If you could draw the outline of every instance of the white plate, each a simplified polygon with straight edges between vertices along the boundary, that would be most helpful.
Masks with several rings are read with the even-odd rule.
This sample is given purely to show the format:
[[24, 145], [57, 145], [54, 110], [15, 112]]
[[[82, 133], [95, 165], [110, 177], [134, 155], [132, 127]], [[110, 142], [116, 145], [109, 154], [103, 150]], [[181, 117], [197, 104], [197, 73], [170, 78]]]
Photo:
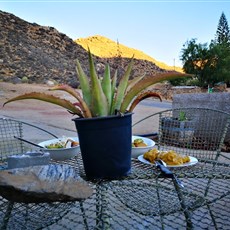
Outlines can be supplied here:
[[[190, 161], [190, 162], [185, 163], [181, 165], [167, 165], [168, 168], [185, 167], [188, 166], [196, 165], [194, 164], [198, 163], [198, 159], [194, 157], [190, 156], [189, 155]], [[156, 165], [152, 163], [145, 159], [144, 160], [143, 154], [139, 156], [138, 155], [138, 160], [146, 164], [152, 165]]]

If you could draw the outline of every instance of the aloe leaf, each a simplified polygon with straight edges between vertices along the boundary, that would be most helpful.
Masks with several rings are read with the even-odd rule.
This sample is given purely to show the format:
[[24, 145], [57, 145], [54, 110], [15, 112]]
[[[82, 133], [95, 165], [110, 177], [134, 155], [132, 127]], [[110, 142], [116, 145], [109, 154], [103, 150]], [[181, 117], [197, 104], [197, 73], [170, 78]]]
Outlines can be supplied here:
[[111, 83], [110, 72], [110, 68], [108, 64], [107, 63], [104, 74], [102, 81], [102, 88], [105, 95], [107, 99], [108, 103], [108, 108], [112, 107], [111, 106], [112, 98]]
[[27, 99], [34, 99], [43, 101], [48, 102], [54, 104], [55, 104], [64, 108], [65, 108], [72, 113], [77, 115], [81, 117], [83, 117], [83, 113], [82, 115], [80, 108], [79, 110], [74, 104], [67, 100], [63, 99], [60, 98], [53, 95], [51, 95], [43, 93], [31, 92], [33, 93], [30, 93], [18, 96], [11, 99], [5, 102], [3, 105], [4, 106], [9, 103], [15, 101]]
[[90, 106], [91, 100], [91, 93], [89, 80], [87, 76], [83, 70], [79, 61], [77, 59], [76, 61], [76, 71], [78, 75], [79, 79], [80, 85], [82, 92], [84, 100], [88, 106]]
[[79, 104], [78, 102], [78, 107], [81, 109], [84, 116], [85, 117], [92, 117], [92, 115], [88, 106], [81, 96], [80, 93], [75, 90], [75, 89], [68, 85], [64, 85], [64, 84], [62, 85], [58, 85], [51, 88], [49, 90], [53, 91], [56, 90], [60, 90], [64, 91], [68, 93], [78, 100]]
[[177, 78], [192, 77], [192, 75], [175, 72], [168, 72], [166, 73], [160, 73], [155, 75], [151, 75], [147, 76], [139, 81], [138, 82], [138, 83], [133, 86], [125, 96], [120, 109], [120, 112], [123, 113], [126, 111], [129, 105], [136, 95], [138, 95], [141, 91], [145, 89], [149, 86], [154, 84], [165, 80], [169, 80]]
[[126, 91], [127, 93], [136, 83], [137, 85], [137, 81], [138, 82], [143, 78], [144, 78], [146, 74], [142, 74], [144, 75], [138, 77], [134, 77], [133, 79], [128, 82], [128, 85]]
[[92, 115], [97, 117], [100, 116], [107, 116], [108, 114], [108, 105], [107, 100], [102, 88], [101, 83], [96, 73], [96, 72], [92, 56], [89, 50], [89, 57], [90, 71], [91, 83], [92, 89], [91, 87], [92, 92], [91, 105], [91, 109]]
[[112, 79], [111, 86], [111, 99], [112, 97], [111, 105], [109, 109], [110, 109], [109, 112], [110, 110], [109, 114], [112, 115], [114, 114], [114, 111], [112, 110], [114, 105], [114, 101], [113, 99], [116, 91], [117, 79], [117, 70], [116, 68], [114, 75]]
[[129, 77], [132, 69], [133, 63], [133, 59], [131, 59], [131, 60], [124, 75], [121, 79], [119, 83], [115, 99], [112, 110], [113, 111], [117, 110], [120, 111], [120, 107], [122, 102], [125, 95], [126, 90], [128, 83]]
[[147, 91], [145, 92], [144, 92], [137, 96], [135, 99], [131, 104], [129, 108], [128, 112], [132, 112], [139, 102], [140, 102], [145, 99], [150, 97], [154, 97], [159, 98], [160, 101], [162, 101], [161, 95], [155, 92]]

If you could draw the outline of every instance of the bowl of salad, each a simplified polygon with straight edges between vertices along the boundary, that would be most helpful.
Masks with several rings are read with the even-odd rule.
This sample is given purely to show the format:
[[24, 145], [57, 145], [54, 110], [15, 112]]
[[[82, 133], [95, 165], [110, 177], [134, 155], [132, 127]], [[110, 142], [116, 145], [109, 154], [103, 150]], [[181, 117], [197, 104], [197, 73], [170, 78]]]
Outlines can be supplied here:
[[131, 154], [132, 158], [137, 158], [138, 156], [143, 154], [154, 147], [155, 143], [154, 141], [149, 138], [138, 136], [132, 136], [132, 152]]
[[38, 143], [40, 144], [37, 144], [43, 147], [41, 150], [47, 152], [49, 152], [50, 156], [51, 159], [59, 161], [62, 161], [70, 159], [74, 157], [80, 152], [80, 148], [79, 141], [78, 137], [63, 137], [61, 138], [53, 139]]

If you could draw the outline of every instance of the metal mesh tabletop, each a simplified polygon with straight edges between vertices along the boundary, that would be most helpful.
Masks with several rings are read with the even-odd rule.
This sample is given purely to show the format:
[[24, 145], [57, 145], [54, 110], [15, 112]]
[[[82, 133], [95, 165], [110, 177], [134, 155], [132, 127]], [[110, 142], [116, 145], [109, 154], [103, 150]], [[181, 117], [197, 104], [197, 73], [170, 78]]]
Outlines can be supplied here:
[[[230, 225], [229, 203], [230, 199], [230, 169], [228, 165], [219, 163], [213, 164], [209, 162], [200, 162], [196, 165], [189, 167], [172, 170], [178, 176], [185, 186], [182, 190], [169, 178], [163, 178], [159, 170], [154, 166], [148, 166], [133, 158], [132, 165], [132, 173], [127, 177], [114, 180], [103, 180], [90, 182], [94, 189], [94, 195], [83, 202], [82, 207], [78, 204], [61, 220], [57, 223], [48, 227], [48, 229], [55, 229], [59, 226], [62, 229], [126, 229], [213, 229], [227, 229]], [[84, 173], [80, 157], [77, 161], [79, 173]], [[74, 161], [69, 161], [69, 164], [75, 165]]]
[[[184, 229], [188, 228], [201, 229], [227, 229], [230, 224], [229, 202], [230, 200], [230, 168], [228, 164], [204, 162], [199, 162], [195, 165], [188, 167], [172, 170], [180, 179], [183, 183], [185, 187], [182, 189], [175, 185], [172, 179], [168, 178], [163, 178], [160, 171], [154, 166], [144, 164], [136, 159], [132, 159], [132, 172], [129, 176], [115, 180], [102, 180], [88, 181], [94, 191], [91, 197], [81, 202], [58, 203], [42, 204], [14, 204], [6, 229], [38, 229], [42, 228], [49, 229], [104, 229], [108, 228], [113, 229]], [[77, 158], [64, 162], [74, 167], [79, 174], [84, 178], [84, 170], [80, 154]], [[0, 219], [3, 221], [7, 208], [6, 206], [1, 206], [0, 211]]]
[[[219, 138], [220, 133], [226, 134], [229, 122], [228, 115], [214, 111], [208, 110], [201, 115], [208, 121], [208, 125], [196, 125], [193, 132], [189, 129], [184, 136], [184, 131], [172, 130], [167, 119], [176, 114], [171, 111], [167, 111], [158, 115], [158, 147], [163, 150], [172, 149], [179, 153], [183, 153], [187, 155], [197, 157], [199, 161], [196, 165], [185, 167], [169, 168], [185, 186], [181, 188], [173, 178], [165, 178], [159, 169], [154, 165], [145, 164], [137, 159], [132, 159], [132, 167], [130, 175], [112, 180], [88, 180], [85, 175], [81, 154], [71, 160], [53, 163], [70, 165], [93, 189], [93, 194], [88, 199], [73, 202], [33, 203], [18, 203], [9, 201], [0, 196], [0, 229], [56, 229], [116, 229], [182, 229], [229, 229], [230, 223], [230, 157], [223, 158], [220, 149], [225, 135]], [[16, 145], [16, 153], [24, 152], [22, 146], [14, 144], [15, 139], [9, 137], [21, 134], [17, 121], [12, 121], [11, 128], [4, 131], [1, 125], [2, 136], [1, 141], [1, 158], [3, 169], [7, 153], [12, 151], [7, 148]], [[219, 132], [213, 132], [212, 124], [218, 124], [222, 124], [214, 127]], [[207, 141], [211, 138], [211, 149], [207, 147]], [[207, 114], [212, 115], [213, 120], [206, 118]], [[193, 110], [191, 114], [200, 114]], [[203, 124], [200, 118], [198, 124]], [[184, 146], [185, 140], [189, 143]], [[15, 133], [15, 128], [20, 133]], [[182, 143], [180, 138], [185, 138]]]

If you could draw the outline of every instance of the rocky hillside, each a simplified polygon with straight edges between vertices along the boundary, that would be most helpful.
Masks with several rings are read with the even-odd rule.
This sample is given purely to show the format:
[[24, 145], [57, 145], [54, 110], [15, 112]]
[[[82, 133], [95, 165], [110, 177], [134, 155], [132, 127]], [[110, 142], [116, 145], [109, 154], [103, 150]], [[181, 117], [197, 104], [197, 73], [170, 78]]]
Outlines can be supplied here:
[[[30, 23], [6, 12], [0, 11], [0, 65], [0, 80], [12, 82], [17, 82], [26, 81], [30, 83], [45, 83], [50, 80], [59, 83], [67, 83], [73, 86], [78, 86], [75, 68], [75, 61], [77, 57], [81, 63], [86, 72], [88, 68], [88, 56], [86, 50], [64, 34], [51, 27], [41, 26], [35, 23]], [[110, 63], [112, 71], [118, 67], [119, 73], [123, 73], [126, 66], [130, 59], [121, 57], [113, 58], [103, 58], [95, 57], [98, 71], [102, 73], [106, 62]], [[132, 74], [133, 77], [144, 73], [151, 74], [168, 71], [160, 68], [151, 61], [135, 59], [134, 68]]]
[[129, 58], [133, 56], [138, 59], [142, 60], [146, 60], [152, 62], [158, 66], [163, 69], [170, 70], [175, 70], [179, 72], [183, 72], [181, 68], [179, 67], [170, 66], [162, 62], [160, 62], [151, 57], [147, 55], [143, 52], [139, 50], [131, 48], [119, 43], [119, 41], [115, 42], [112, 40], [107, 38], [100, 35], [94, 35], [96, 36], [92, 36], [85, 38], [80, 38], [74, 41], [80, 45], [84, 48], [86, 49], [89, 47], [92, 53], [100, 57], [114, 58], [115, 57], [122, 57]]

